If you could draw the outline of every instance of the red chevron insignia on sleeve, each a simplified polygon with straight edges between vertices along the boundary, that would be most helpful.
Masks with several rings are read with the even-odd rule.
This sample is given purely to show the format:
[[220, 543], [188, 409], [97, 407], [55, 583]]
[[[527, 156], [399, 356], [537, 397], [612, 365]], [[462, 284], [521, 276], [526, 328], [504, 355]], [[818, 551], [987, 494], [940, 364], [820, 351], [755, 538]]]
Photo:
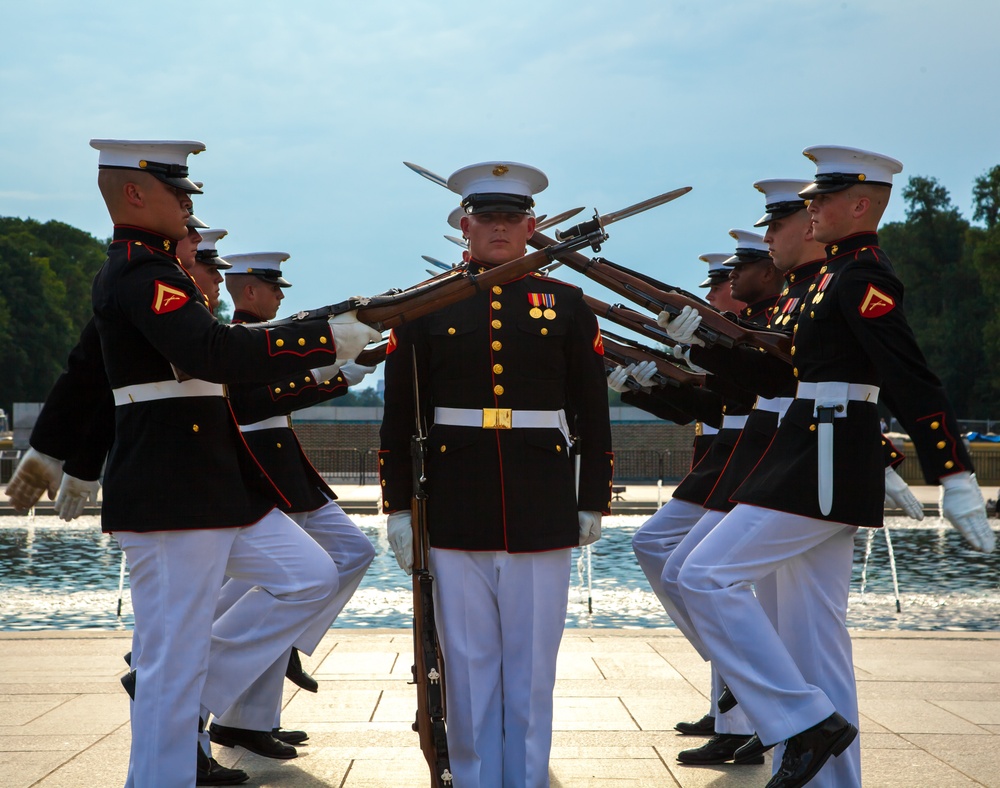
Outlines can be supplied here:
[[390, 354], [397, 348], [398, 344], [394, 329], [391, 328], [386, 349], [386, 355]]
[[603, 356], [605, 351], [604, 347], [603, 340], [600, 330], [598, 329], [595, 337], [593, 343], [593, 347], [595, 352], [599, 355]]
[[182, 290], [164, 283], [156, 279], [153, 300], [151, 306], [152, 310], [158, 315], [168, 313], [176, 310], [182, 307], [189, 299], [189, 295]]
[[884, 315], [891, 311], [896, 305], [894, 299], [887, 294], [882, 292], [873, 285], [869, 284], [866, 292], [858, 308], [860, 315], [864, 318], [876, 318]]

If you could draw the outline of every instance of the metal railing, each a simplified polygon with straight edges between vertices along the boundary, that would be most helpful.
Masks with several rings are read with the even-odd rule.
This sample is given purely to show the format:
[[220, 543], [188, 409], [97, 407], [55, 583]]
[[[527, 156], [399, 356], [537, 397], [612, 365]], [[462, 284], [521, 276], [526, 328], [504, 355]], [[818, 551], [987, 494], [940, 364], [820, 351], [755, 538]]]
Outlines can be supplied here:
[[336, 480], [364, 485], [378, 482], [377, 450], [356, 448], [308, 448], [306, 453], [311, 463], [324, 478], [331, 481]]
[[615, 450], [615, 459], [614, 478], [616, 482], [654, 482], [658, 480], [669, 481], [678, 481], [689, 472], [691, 457], [691, 449], [682, 450]]

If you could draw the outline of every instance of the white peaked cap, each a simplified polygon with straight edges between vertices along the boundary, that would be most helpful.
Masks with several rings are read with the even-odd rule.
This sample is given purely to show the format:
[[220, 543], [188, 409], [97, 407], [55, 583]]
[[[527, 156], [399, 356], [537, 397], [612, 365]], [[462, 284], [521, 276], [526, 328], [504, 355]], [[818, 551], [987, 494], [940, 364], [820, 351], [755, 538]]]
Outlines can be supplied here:
[[447, 187], [463, 197], [462, 205], [467, 213], [492, 212], [505, 212], [528, 213], [535, 204], [531, 197], [548, 187], [548, 179], [542, 171], [532, 166], [506, 161], [480, 163], [461, 168], [448, 177]]
[[729, 266], [770, 258], [769, 248], [762, 235], [748, 231], [736, 229], [731, 229], [728, 234], [736, 240], [736, 247], [735, 254], [724, 263]]
[[809, 199], [812, 195], [840, 191], [862, 183], [892, 186], [892, 176], [902, 171], [903, 166], [900, 161], [884, 155], [851, 147], [823, 145], [808, 147], [802, 153], [817, 165], [817, 170], [815, 180], [801, 192], [800, 196]]
[[729, 270], [724, 264], [731, 256], [727, 253], [708, 253], [700, 255], [699, 260], [708, 263], [708, 277], [698, 287], [710, 287], [728, 280]]
[[130, 169], [148, 172], [159, 180], [188, 192], [198, 194], [202, 193], [198, 185], [188, 179], [187, 156], [205, 151], [206, 147], [204, 143], [197, 141], [170, 141], [91, 139], [89, 145], [99, 151], [99, 169]]
[[799, 179], [766, 179], [755, 182], [752, 186], [765, 196], [765, 215], [753, 226], [758, 227], [765, 226], [775, 219], [783, 218], [805, 208], [808, 204], [807, 200], [799, 196], [799, 192], [809, 186], [811, 181]]
[[231, 264], [232, 268], [226, 271], [226, 275], [247, 274], [255, 276], [267, 282], [277, 284], [282, 287], [288, 287], [292, 284], [282, 277], [281, 264], [289, 258], [291, 254], [284, 252], [260, 252], [251, 253], [227, 255], [226, 260]]

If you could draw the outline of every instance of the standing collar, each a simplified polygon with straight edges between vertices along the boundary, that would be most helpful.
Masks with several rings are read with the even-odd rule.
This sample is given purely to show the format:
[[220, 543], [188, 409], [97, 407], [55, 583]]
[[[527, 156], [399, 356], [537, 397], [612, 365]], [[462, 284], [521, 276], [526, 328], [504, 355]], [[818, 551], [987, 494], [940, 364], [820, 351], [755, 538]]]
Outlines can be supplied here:
[[141, 243], [150, 248], [158, 251], [162, 251], [171, 256], [176, 256], [176, 241], [158, 233], [142, 228], [130, 225], [114, 225], [113, 242], [127, 241]]

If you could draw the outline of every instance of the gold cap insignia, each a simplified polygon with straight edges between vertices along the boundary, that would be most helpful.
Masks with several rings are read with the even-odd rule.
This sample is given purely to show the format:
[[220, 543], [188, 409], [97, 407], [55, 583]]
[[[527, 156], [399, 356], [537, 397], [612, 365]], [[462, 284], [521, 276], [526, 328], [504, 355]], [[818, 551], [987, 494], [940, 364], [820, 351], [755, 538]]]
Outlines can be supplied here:
[[805, 156], [810, 160], [816, 164], [817, 160], [813, 154], [809, 153], [804, 153]]
[[497, 177], [505, 175], [510, 169], [505, 165], [501, 164], [493, 168], [492, 174]]

